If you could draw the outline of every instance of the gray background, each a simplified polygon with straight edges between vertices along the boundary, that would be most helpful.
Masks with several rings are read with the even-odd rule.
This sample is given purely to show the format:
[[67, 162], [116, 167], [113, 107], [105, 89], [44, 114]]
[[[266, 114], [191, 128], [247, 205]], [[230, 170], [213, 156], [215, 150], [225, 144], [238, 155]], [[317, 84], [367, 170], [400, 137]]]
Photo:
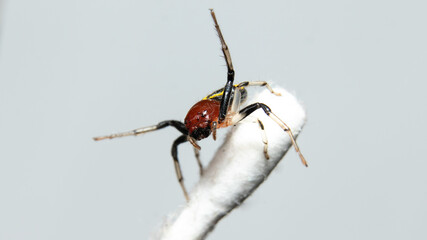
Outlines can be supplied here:
[[[167, 214], [185, 201], [176, 180], [169, 151], [171, 143], [179, 134], [172, 128], [138, 137], [93, 143], [91, 137], [153, 124], [166, 119], [182, 120], [190, 106], [210, 91], [220, 88], [225, 83], [226, 71], [208, 8], [214, 7], [236, 67], [236, 81], [268, 80], [295, 92], [307, 110], [308, 122], [298, 141], [310, 165], [309, 169], [303, 168], [293, 150], [261, 187], [245, 204], [222, 220], [208, 239], [427, 239], [427, 217], [426, 136], [427, 18], [425, 1], [156, 1], [46, 1], [2, 1], [0, 51], [0, 239], [146, 239]], [[197, 179], [197, 168], [189, 144], [179, 149], [188, 186]], [[209, 139], [201, 142], [203, 160], [206, 165], [219, 143]], [[219, 133], [220, 140], [225, 134], [224, 130]]]

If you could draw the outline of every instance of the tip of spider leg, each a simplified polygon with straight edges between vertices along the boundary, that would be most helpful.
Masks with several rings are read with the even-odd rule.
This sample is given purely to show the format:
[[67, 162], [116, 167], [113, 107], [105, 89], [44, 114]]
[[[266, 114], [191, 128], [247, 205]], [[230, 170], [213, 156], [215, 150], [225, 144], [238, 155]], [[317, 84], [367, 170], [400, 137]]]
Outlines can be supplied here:
[[308, 164], [304, 157], [301, 155], [300, 157], [303, 165], [306, 167], [308, 167]]

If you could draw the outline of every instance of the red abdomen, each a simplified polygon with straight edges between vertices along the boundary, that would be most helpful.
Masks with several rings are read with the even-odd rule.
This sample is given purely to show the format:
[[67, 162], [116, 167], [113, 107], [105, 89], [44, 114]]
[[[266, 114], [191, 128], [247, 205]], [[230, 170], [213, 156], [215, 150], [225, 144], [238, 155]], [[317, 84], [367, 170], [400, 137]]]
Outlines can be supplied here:
[[220, 106], [220, 102], [216, 100], [206, 99], [208, 100], [202, 100], [198, 102], [190, 109], [185, 118], [184, 122], [189, 132], [189, 135], [193, 137], [198, 140], [200, 140], [209, 136], [211, 132], [211, 125], [215, 120], [217, 123], [218, 119]]

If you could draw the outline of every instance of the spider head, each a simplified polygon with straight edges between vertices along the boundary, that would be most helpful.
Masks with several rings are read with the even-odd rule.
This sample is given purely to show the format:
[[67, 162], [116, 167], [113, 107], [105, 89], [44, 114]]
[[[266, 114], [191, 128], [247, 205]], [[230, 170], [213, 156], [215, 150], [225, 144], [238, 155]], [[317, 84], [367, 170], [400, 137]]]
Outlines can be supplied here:
[[209, 125], [206, 127], [198, 127], [193, 130], [190, 134], [190, 136], [197, 140], [200, 140], [208, 137], [211, 133], [211, 129]]

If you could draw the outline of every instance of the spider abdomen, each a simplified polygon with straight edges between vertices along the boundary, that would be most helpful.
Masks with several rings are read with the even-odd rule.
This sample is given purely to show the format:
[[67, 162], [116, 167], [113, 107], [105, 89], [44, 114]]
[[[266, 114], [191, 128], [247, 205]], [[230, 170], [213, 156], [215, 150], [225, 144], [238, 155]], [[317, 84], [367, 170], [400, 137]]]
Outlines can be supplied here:
[[198, 140], [204, 139], [209, 136], [212, 130], [211, 127], [213, 122], [217, 122], [219, 114], [220, 102], [216, 100], [206, 99], [207, 100], [202, 100], [196, 103], [188, 112], [185, 118], [184, 123], [188, 131], [190, 136]]

